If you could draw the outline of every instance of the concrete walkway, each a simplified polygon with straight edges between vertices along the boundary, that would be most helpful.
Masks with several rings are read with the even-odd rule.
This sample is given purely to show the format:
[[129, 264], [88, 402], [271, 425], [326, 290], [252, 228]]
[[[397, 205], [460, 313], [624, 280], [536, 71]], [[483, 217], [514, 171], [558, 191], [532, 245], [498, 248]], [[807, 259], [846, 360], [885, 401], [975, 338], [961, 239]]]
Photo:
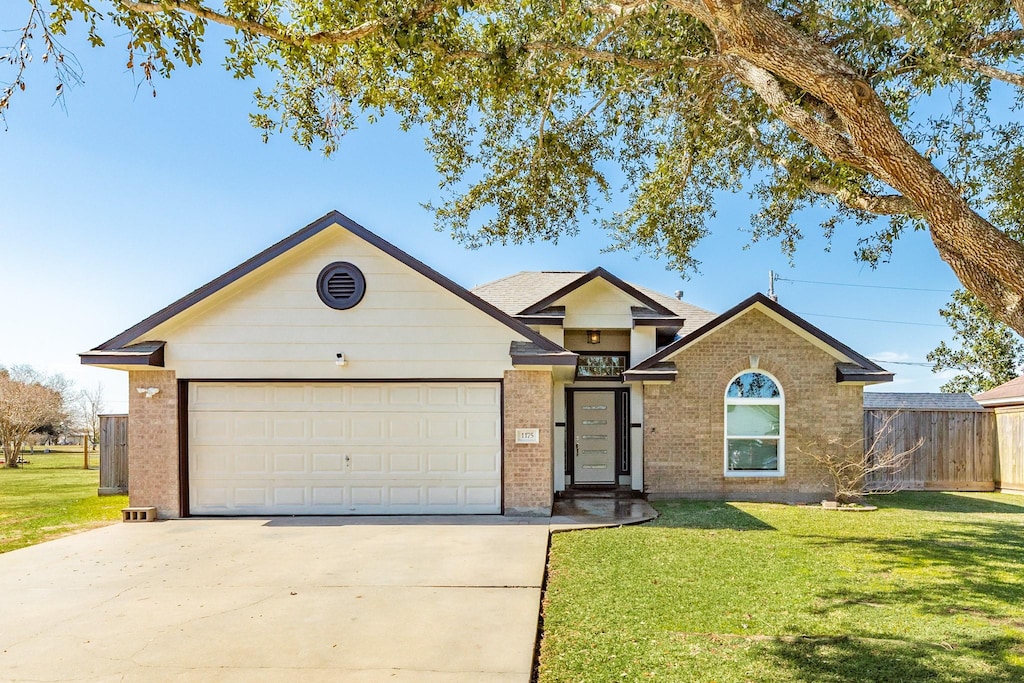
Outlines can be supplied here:
[[548, 524], [493, 517], [359, 518], [202, 519], [115, 525], [0, 555], [0, 680], [165, 681], [293, 681], [528, 682], [531, 674], [548, 537]]
[[549, 531], [642, 522], [657, 515], [644, 501], [584, 501], [557, 505], [552, 518], [456, 517], [299, 517], [183, 520], [114, 525], [0, 555], [0, 681], [273, 681], [529, 683], [532, 670]]

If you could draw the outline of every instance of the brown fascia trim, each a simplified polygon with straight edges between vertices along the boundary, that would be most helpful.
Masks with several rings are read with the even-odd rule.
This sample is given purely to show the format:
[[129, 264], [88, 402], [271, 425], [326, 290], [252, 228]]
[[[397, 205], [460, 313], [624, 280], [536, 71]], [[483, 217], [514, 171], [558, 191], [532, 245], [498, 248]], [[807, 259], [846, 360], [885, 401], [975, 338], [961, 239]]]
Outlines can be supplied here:
[[527, 325], [546, 325], [562, 327], [564, 323], [564, 316], [555, 317], [545, 316], [527, 316], [517, 315], [516, 319]]
[[[89, 351], [78, 354], [82, 365], [121, 365], [159, 367], [165, 367], [164, 354], [165, 342], [159, 342], [157, 347], [147, 350], [133, 351], [131, 346], [123, 348], [103, 351]], [[137, 346], [151, 346], [153, 342], [145, 342]]]
[[678, 329], [684, 326], [685, 322], [685, 318], [679, 317], [645, 318], [637, 318], [633, 317], [633, 323], [634, 327], [641, 327], [648, 326], [670, 328], [674, 328]]
[[648, 369], [680, 349], [713, 331], [756, 304], [761, 304], [837, 351], [841, 353], [863, 368], [865, 373], [870, 373], [871, 378], [863, 381], [874, 381], [883, 382], [892, 380], [893, 374], [878, 365], [790, 311], [761, 293], [756, 293], [694, 331], [670, 344], [636, 365], [632, 370], [643, 370]]
[[552, 352], [561, 352], [565, 350], [488, 302], [473, 294], [460, 285], [335, 210], [317, 220], [180, 299], [95, 348], [94, 351], [105, 351], [121, 347], [229, 285], [333, 225], [337, 224], [426, 277], [531, 341]]
[[544, 325], [563, 326], [565, 315], [565, 307], [553, 307], [544, 310], [534, 315], [516, 315], [515, 318], [521, 322], [528, 325]]
[[563, 297], [591, 281], [599, 277], [605, 280], [635, 299], [642, 302], [650, 308], [666, 316], [678, 316], [674, 312], [611, 273], [602, 267], [597, 267], [572, 282], [521, 311], [520, 315], [530, 315], [538, 313]]
[[649, 371], [626, 371], [623, 375], [623, 382], [651, 381], [666, 381], [670, 382], [675, 381], [678, 375], [678, 371], [647, 370]]
[[849, 364], [836, 363], [836, 383], [857, 382], [867, 382], [876, 383], [889, 382], [893, 381], [894, 373], [883, 370], [877, 371], [872, 371], [862, 367], [852, 368], [843, 366]]
[[571, 353], [554, 353], [550, 354], [511, 354], [511, 360], [514, 366], [529, 365], [573, 366], [576, 366], [578, 359], [577, 354]]

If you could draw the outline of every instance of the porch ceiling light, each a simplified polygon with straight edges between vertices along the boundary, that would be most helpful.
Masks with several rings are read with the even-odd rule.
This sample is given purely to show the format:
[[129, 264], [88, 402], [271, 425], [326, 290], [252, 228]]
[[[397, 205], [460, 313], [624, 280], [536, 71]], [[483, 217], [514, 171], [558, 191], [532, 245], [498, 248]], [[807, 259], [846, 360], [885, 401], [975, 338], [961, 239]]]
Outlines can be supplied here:
[[588, 330], [586, 334], [587, 336], [587, 344], [600, 344], [601, 334], [600, 330]]

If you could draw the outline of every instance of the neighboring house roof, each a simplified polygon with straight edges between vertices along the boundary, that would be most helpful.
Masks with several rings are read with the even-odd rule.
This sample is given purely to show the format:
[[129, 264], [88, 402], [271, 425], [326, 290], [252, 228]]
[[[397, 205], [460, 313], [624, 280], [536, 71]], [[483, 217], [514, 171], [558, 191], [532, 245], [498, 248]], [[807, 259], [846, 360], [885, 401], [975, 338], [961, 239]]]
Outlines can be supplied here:
[[535, 331], [500, 308], [476, 295], [337, 211], [332, 211], [319, 219], [140, 322], [90, 351], [80, 355], [83, 364], [110, 364], [110, 351], [122, 355], [136, 348], [127, 346], [157, 326], [176, 316], [333, 225], [338, 225], [421, 274], [529, 340], [541, 350], [557, 354], [566, 352], [564, 348]]
[[712, 312], [647, 288], [621, 280], [601, 267], [588, 272], [578, 271], [523, 271], [476, 287], [472, 291], [511, 315], [516, 315], [529, 312], [534, 315], [542, 313], [553, 302], [597, 277], [601, 277], [646, 305], [657, 315], [672, 315], [685, 318], [687, 327], [698, 327], [717, 315]]
[[996, 387], [990, 390], [975, 395], [974, 398], [980, 404], [987, 407], [1006, 405], [1024, 404], [1024, 375]]
[[977, 402], [968, 393], [916, 393], [894, 392], [865, 392], [863, 396], [864, 409], [892, 410], [953, 411], [983, 411], [984, 407]]
[[836, 364], [837, 382], [886, 382], [892, 380], [893, 374], [762, 294], [756, 293], [736, 306], [675, 341], [639, 363], [626, 373], [626, 377], [639, 377], [638, 373], [650, 370], [660, 363], [732, 321], [752, 308], [759, 308], [789, 323], [825, 348], [830, 349], [834, 354], [848, 360]]

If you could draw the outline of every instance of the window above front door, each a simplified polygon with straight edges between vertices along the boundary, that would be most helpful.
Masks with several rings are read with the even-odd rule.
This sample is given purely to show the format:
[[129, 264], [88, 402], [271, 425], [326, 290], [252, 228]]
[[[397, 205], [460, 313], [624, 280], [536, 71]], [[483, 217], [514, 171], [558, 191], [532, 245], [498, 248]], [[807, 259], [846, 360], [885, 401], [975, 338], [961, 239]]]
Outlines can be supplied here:
[[627, 368], [627, 354], [607, 352], [603, 353], [594, 353], [580, 352], [577, 365], [576, 380], [588, 380], [621, 381], [623, 374]]

